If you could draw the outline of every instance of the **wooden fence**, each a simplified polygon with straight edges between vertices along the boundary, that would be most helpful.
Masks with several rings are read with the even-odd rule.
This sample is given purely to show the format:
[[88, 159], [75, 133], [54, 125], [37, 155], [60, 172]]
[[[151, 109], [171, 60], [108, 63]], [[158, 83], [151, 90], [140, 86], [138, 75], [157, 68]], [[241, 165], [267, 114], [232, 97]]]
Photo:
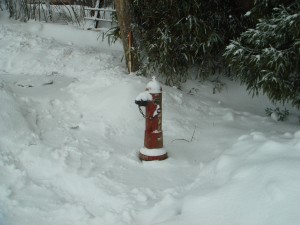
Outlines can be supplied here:
[[51, 0], [50, 3], [50, 4], [55, 5], [80, 5], [92, 7], [94, 3], [93, 1], [89, 0]]
[[113, 17], [113, 13], [117, 10], [115, 10], [114, 2], [111, 0], [97, 0], [94, 6], [92, 7], [85, 7], [85, 9], [87, 12], [89, 16], [87, 16], [86, 15], [85, 20], [90, 20], [94, 21], [94, 28], [101, 28], [101, 26], [106, 26], [108, 25], [104, 23], [109, 23], [111, 24], [113, 22], [112, 17]]

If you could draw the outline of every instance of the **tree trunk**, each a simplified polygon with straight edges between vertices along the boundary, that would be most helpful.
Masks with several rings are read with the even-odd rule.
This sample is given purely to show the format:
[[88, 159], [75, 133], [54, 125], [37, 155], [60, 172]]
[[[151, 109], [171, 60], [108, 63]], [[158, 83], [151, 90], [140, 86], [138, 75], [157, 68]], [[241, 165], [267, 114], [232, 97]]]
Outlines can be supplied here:
[[139, 65], [134, 46], [133, 36], [131, 30], [131, 23], [132, 19], [130, 11], [130, 0], [115, 0], [115, 3], [118, 20], [119, 25], [120, 29], [120, 34], [122, 41], [125, 55], [126, 63], [128, 70], [129, 73], [137, 71], [139, 69]]

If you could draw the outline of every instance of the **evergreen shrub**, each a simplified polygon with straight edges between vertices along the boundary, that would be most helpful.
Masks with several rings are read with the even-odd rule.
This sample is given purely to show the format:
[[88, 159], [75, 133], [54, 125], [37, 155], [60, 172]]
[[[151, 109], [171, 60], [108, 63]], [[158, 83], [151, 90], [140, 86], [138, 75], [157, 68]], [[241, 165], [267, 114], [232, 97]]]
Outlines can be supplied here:
[[207, 76], [224, 68], [224, 63], [222, 55], [224, 50], [230, 39], [236, 37], [241, 33], [242, 27], [239, 17], [239, 13], [233, 9], [235, 9], [231, 0], [216, 0], [212, 1], [202, 0], [169, 0], [159, 1], [133, 0], [132, 4], [133, 26], [133, 30], [140, 61], [143, 62], [143, 71], [155, 71], [166, 76], [167, 84], [171, 85], [179, 83], [186, 80], [188, 68], [195, 66], [199, 67], [199, 76]]
[[300, 2], [299, 0], [285, 6], [282, 5], [273, 9], [271, 17], [259, 20], [255, 28], [243, 32], [237, 40], [231, 42], [227, 47], [224, 55], [228, 61], [228, 66], [231, 68], [233, 77], [240, 79], [242, 83], [246, 84], [249, 91], [257, 95], [261, 89], [273, 102], [280, 102], [284, 103], [289, 102], [300, 109]]

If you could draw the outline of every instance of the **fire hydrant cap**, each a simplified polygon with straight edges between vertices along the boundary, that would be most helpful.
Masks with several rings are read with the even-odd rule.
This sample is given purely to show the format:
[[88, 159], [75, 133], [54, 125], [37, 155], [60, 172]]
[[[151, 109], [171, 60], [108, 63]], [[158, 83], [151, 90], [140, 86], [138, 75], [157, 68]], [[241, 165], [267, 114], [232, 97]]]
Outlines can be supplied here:
[[135, 101], [152, 101], [152, 95], [148, 92], [150, 91], [145, 91], [141, 93], [136, 97]]
[[160, 83], [157, 81], [155, 76], [153, 76], [152, 79], [153, 80], [149, 82], [146, 86], [146, 90], [150, 91], [148, 92], [153, 94], [160, 93], [161, 93], [162, 89]]

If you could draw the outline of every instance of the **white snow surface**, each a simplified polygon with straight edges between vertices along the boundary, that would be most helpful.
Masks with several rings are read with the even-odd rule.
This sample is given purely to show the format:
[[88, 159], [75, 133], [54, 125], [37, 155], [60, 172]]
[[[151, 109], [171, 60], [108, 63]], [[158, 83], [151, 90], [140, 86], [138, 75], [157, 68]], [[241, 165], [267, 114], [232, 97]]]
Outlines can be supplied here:
[[144, 147], [140, 149], [140, 153], [146, 156], [161, 156], [166, 154], [167, 152], [165, 148], [149, 149]]
[[146, 91], [142, 92], [139, 94], [138, 95], [135, 99], [137, 101], [152, 101], [152, 95], [148, 92], [150, 91]]
[[272, 106], [266, 97], [250, 98], [244, 87], [223, 78], [226, 84], [221, 93], [213, 94], [213, 83], [189, 80], [180, 90], [163, 85], [163, 120], [164, 142], [169, 158], [163, 161], [141, 162], [138, 158], [138, 153], [143, 144], [145, 122], [134, 103], [136, 95], [144, 90], [149, 79], [127, 74], [121, 58], [123, 54], [121, 45], [117, 44], [111, 47], [97, 38], [99, 34], [92, 31], [86, 31], [67, 26], [34, 22], [22, 23], [9, 20], [0, 12], [0, 132], [0, 225], [173, 225], [300, 225], [300, 130], [296, 110], [289, 108], [291, 114], [287, 122], [278, 122], [265, 116], [264, 109]]
[[146, 86], [146, 90], [150, 91], [148, 92], [153, 94], [160, 93], [161, 93], [161, 88], [162, 90], [160, 83], [157, 81], [155, 76], [153, 76], [151, 81], [148, 82]]

